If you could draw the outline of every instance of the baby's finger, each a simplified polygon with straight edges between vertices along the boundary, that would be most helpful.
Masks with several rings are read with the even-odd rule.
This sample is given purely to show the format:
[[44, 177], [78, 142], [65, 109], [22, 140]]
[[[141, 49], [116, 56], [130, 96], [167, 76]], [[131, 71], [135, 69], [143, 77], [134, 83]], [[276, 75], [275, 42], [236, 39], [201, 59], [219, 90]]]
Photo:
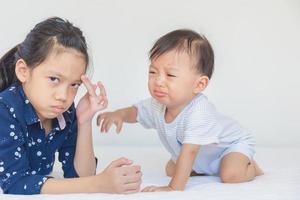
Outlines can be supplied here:
[[101, 113], [103, 114], [98, 115], [96, 121], [97, 126], [101, 126], [100, 125], [105, 116], [105, 113]]
[[90, 96], [96, 97], [97, 96], [94, 88], [95, 88], [87, 76], [83, 75], [82, 74], [81, 79], [87, 90]]
[[149, 192], [154, 192], [158, 189], [157, 188], [156, 186], [152, 186], [149, 190]]
[[108, 121], [108, 119], [104, 118], [102, 122], [101, 128], [101, 132], [105, 132]]
[[108, 118], [105, 116], [103, 116], [101, 124], [101, 132], [105, 132], [105, 128], [107, 123], [108, 123]]
[[149, 186], [145, 187], [145, 188], [140, 191], [142, 192], [150, 192], [153, 188], [155, 186]]
[[118, 132], [119, 134], [122, 128], [123, 122], [121, 121], [117, 121], [116, 124], [117, 128], [116, 129], [117, 134]]
[[105, 128], [104, 122], [102, 122], [101, 129], [100, 128], [101, 133], [103, 133]]
[[108, 132], [110, 128], [113, 123], [113, 121], [111, 120], [106, 124], [105, 131], [106, 132]]

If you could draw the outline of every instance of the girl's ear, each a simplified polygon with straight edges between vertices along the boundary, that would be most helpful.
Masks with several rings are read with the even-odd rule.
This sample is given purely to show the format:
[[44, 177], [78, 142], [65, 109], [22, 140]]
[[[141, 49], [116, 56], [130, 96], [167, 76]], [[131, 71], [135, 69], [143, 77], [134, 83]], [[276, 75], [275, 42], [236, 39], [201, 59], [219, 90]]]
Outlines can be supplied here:
[[206, 76], [201, 76], [203, 75], [199, 76], [196, 80], [194, 89], [193, 93], [194, 91], [194, 94], [198, 94], [202, 92], [207, 86], [209, 82], [209, 78]]
[[30, 74], [30, 70], [26, 63], [23, 59], [19, 59], [16, 63], [15, 70], [16, 75], [19, 81], [22, 83], [26, 82], [26, 81], [28, 78]]

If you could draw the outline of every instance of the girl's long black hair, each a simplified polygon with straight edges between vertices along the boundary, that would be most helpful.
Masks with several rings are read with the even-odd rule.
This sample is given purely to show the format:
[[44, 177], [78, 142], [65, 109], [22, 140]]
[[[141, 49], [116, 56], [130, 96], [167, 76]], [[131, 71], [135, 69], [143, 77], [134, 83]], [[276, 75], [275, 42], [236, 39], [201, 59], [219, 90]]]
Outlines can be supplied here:
[[58, 45], [67, 48], [71, 48], [76, 50], [81, 53], [85, 57], [86, 65], [87, 67], [89, 63], [89, 59], [86, 42], [81, 30], [68, 21], [62, 19], [58, 17], [52, 17], [41, 22], [36, 25], [28, 34], [23, 42], [17, 45], [5, 54], [0, 60], [0, 92], [7, 88], [13, 83], [18, 81], [15, 72], [15, 65], [18, 59], [22, 59], [25, 61], [28, 67], [34, 68], [45, 60], [55, 45]]

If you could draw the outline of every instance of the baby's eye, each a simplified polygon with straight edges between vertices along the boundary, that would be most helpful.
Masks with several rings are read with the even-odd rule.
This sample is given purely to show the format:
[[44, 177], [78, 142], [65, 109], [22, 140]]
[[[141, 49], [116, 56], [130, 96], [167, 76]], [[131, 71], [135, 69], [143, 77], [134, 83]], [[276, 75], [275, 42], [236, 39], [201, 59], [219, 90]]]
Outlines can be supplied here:
[[80, 87], [81, 83], [74, 83], [70, 85], [72, 86], [70, 87], [72, 87], [76, 89]]
[[167, 76], [172, 77], [177, 77], [175, 75], [171, 74], [167, 74]]
[[49, 77], [49, 79], [50, 81], [55, 83], [59, 82], [59, 78], [55, 77]]
[[155, 74], [157, 72], [153, 71], [149, 71], [149, 74]]

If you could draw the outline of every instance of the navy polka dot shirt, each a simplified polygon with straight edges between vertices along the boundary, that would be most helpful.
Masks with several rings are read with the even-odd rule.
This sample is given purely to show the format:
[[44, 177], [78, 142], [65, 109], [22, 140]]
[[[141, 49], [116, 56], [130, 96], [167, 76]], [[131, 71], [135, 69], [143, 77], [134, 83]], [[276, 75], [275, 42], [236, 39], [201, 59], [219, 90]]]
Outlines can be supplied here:
[[0, 185], [4, 193], [11, 194], [39, 194], [43, 184], [50, 177], [48, 176], [52, 171], [55, 160], [55, 152], [59, 151], [59, 161], [61, 162], [65, 178], [78, 177], [73, 164], [77, 134], [77, 126], [76, 113], [74, 103], [65, 113], [53, 120], [53, 127], [50, 133], [46, 135], [44, 130], [41, 125], [40, 121], [31, 104], [26, 97], [20, 84], [14, 84], [0, 93]]

